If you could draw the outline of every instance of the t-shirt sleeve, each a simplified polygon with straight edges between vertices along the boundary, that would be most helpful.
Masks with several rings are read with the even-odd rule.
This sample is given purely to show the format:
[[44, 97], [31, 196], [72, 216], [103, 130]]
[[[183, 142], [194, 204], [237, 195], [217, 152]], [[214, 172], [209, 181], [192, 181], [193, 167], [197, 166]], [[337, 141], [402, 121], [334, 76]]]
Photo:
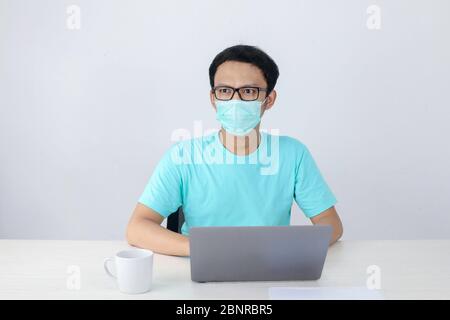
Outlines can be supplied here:
[[182, 204], [182, 185], [181, 166], [173, 161], [172, 155], [177, 145], [174, 145], [167, 151], [157, 165], [138, 201], [140, 203], [154, 210], [164, 217], [168, 217], [172, 213], [176, 211]]
[[303, 145], [303, 151], [300, 152], [300, 160], [297, 165], [294, 196], [296, 202], [307, 218], [311, 218], [314, 216], [335, 205], [337, 201], [335, 197], [320, 172], [312, 156], [307, 147]]

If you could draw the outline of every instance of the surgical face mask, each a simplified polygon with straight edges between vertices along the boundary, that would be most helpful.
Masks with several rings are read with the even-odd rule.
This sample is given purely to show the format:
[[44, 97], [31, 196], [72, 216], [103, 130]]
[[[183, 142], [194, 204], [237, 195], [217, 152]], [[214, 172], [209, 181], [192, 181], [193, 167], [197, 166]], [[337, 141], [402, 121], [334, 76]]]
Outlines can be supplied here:
[[227, 132], [233, 135], [239, 136], [243, 136], [249, 133], [257, 126], [261, 119], [261, 107], [265, 100], [261, 101], [256, 100], [254, 101], [232, 100], [224, 101], [216, 100], [216, 110], [217, 108], [216, 118]]

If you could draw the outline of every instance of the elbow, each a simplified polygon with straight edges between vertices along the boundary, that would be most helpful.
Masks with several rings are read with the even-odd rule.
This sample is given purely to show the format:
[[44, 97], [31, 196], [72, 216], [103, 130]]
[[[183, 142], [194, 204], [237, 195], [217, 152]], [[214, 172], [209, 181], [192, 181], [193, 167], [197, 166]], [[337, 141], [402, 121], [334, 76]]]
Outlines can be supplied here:
[[126, 240], [129, 245], [134, 246], [136, 245], [135, 236], [134, 225], [133, 221], [130, 221], [127, 226], [126, 229], [125, 236]]
[[342, 237], [343, 236], [343, 232], [342, 232], [338, 234], [335, 240], [335, 242], [339, 241]]
[[335, 241], [337, 241], [342, 238], [344, 232], [342, 224], [340, 223], [336, 233]]

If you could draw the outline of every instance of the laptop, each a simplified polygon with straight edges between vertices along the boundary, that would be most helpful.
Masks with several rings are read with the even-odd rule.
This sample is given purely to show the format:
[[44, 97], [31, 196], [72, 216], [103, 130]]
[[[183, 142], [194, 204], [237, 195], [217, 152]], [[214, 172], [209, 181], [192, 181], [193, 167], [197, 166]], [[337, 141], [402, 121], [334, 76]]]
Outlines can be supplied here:
[[190, 227], [190, 253], [191, 279], [196, 282], [241, 281], [281, 281], [304, 280], [315, 280], [320, 279], [332, 233], [332, 227], [328, 225], [313, 225], [311, 226], [279, 226], [261, 227], [257, 226], [243, 227]]

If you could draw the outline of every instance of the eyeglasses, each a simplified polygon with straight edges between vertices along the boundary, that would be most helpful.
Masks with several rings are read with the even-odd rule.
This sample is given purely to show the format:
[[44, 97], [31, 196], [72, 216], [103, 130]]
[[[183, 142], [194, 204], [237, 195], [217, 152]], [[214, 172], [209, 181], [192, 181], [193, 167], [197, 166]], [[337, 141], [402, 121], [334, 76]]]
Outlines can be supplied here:
[[240, 99], [246, 101], [253, 101], [258, 99], [260, 91], [266, 92], [268, 89], [257, 87], [244, 87], [236, 88], [225, 86], [218, 86], [212, 88], [214, 95], [217, 100], [222, 100], [226, 101], [231, 100], [234, 96], [235, 92], [237, 91]]

